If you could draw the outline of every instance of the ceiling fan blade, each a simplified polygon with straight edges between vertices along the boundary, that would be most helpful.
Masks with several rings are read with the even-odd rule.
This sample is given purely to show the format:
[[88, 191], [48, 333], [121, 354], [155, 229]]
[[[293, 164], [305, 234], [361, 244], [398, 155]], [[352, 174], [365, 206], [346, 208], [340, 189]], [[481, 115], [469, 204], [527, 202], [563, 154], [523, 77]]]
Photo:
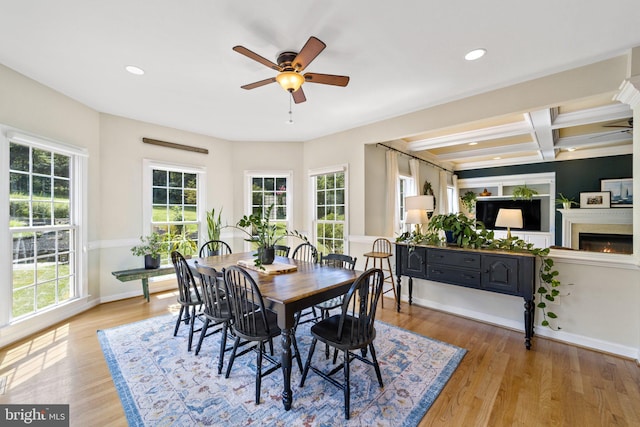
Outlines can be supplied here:
[[320, 52], [326, 48], [326, 44], [320, 40], [313, 36], [311, 36], [292, 62], [292, 65], [296, 70], [301, 71], [305, 69], [318, 55]]
[[292, 96], [295, 103], [298, 104], [306, 101], [306, 98], [302, 88], [301, 86], [298, 90], [292, 93]]
[[276, 82], [276, 81], [275, 77], [271, 77], [273, 78], [270, 78], [259, 81], [249, 84], [241, 86], [241, 88], [248, 90], [263, 86], [271, 83]]
[[612, 123], [619, 123], [623, 122], [627, 124], [622, 125], [612, 124], [607, 125], [603, 125], [603, 127], [622, 128], [633, 129], [633, 118], [629, 118], [631, 119], [618, 121]]
[[338, 86], [345, 87], [349, 82], [350, 77], [346, 76], [332, 75], [328, 74], [310, 73], [304, 74], [305, 82], [325, 84]]
[[282, 71], [282, 68], [278, 65], [271, 61], [244, 47], [242, 46], [236, 46], [231, 49], [237, 52], [266, 66], [277, 71]]

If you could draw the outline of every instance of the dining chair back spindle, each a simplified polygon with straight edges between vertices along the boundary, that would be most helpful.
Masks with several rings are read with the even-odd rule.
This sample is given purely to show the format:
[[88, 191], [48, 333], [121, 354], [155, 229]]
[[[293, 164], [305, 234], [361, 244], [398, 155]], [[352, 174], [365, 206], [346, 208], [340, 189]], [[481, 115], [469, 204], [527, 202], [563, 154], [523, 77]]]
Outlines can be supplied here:
[[[218, 360], [218, 375], [222, 372], [227, 337], [232, 317], [229, 301], [226, 297], [225, 285], [218, 272], [215, 268], [199, 265], [196, 260], [195, 267], [201, 281], [201, 293], [203, 298], [204, 306], [202, 313], [204, 320], [198, 343], [194, 354], [198, 355], [202, 345], [204, 338], [214, 333], [221, 332], [220, 346]], [[221, 326], [212, 332], [208, 333], [208, 328], [217, 326]]]
[[290, 247], [285, 245], [274, 245], [274, 253], [276, 256], [289, 257]]
[[306, 242], [297, 246], [294, 250], [292, 254], [291, 258], [294, 259], [307, 262], [318, 263], [318, 252], [315, 246], [308, 242]]
[[210, 240], [202, 245], [199, 252], [199, 257], [202, 258], [210, 256], [231, 254], [232, 251], [229, 245], [225, 242], [221, 240]]
[[[374, 326], [377, 304], [381, 295], [384, 277], [384, 273], [380, 268], [366, 270], [353, 284], [345, 296], [341, 309], [341, 313], [322, 320], [311, 327], [313, 338], [300, 383], [300, 387], [304, 386], [309, 369], [343, 390], [344, 396], [344, 411], [345, 419], [349, 419], [350, 413], [350, 364], [353, 359], [357, 359], [374, 367], [379, 385], [383, 388], [383, 382], [373, 343], [377, 334]], [[327, 373], [320, 369], [310, 365], [318, 340], [343, 352], [343, 363]], [[344, 383], [339, 382], [332, 376], [342, 369], [344, 373]], [[367, 348], [372, 360], [366, 358]], [[351, 351], [361, 349], [361, 355]]]
[[188, 351], [191, 351], [195, 323], [198, 312], [203, 304], [203, 300], [191, 270], [185, 259], [181, 253], [177, 251], [172, 251], [171, 256], [172, 262], [175, 270], [179, 293], [177, 298], [180, 308], [174, 331], [174, 336], [176, 336], [182, 322], [189, 325], [188, 346]]

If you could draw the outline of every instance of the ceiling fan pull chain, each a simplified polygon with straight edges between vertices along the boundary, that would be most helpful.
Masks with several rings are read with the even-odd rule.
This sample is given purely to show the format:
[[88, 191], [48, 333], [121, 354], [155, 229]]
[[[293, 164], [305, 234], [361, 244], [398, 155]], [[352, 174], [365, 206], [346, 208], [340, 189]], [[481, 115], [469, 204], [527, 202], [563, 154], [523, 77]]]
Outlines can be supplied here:
[[293, 95], [291, 91], [289, 94], [289, 119], [287, 123], [288, 124], [293, 124], [292, 113], [292, 101]]

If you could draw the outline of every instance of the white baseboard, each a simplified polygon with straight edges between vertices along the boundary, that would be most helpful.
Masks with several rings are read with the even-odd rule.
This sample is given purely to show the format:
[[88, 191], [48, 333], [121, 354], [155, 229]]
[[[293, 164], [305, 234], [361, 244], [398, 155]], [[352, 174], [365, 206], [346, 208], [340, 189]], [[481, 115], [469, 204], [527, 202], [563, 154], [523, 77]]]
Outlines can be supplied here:
[[[100, 298], [100, 303], [105, 303], [136, 297], [144, 298], [141, 285], [134, 290], [106, 296]], [[164, 281], [152, 283], [149, 284], [149, 290], [150, 294], [151, 294], [168, 290], [177, 290], [175, 280], [167, 280], [169, 281]]]
[[[540, 325], [534, 325], [534, 331], [535, 335], [549, 338], [558, 341], [577, 346], [620, 356], [635, 360], [640, 364], [640, 353], [638, 349], [631, 347], [625, 346], [615, 343], [575, 334], [568, 333], [563, 331], [555, 331]], [[458, 307], [446, 305], [423, 299], [413, 297], [412, 303], [419, 306], [430, 308], [486, 323], [510, 329], [524, 332], [524, 322], [517, 322], [513, 320], [465, 309]], [[408, 299], [404, 296], [401, 301], [408, 304]]]

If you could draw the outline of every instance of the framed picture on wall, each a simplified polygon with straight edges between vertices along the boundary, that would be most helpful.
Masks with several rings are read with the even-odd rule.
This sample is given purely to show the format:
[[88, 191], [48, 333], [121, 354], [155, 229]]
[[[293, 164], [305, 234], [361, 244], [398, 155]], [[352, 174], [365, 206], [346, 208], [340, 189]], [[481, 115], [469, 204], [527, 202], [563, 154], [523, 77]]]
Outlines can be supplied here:
[[588, 208], [586, 209], [595, 208], [610, 208], [611, 204], [611, 193], [607, 191], [600, 192], [580, 192], [580, 209]]
[[623, 179], [601, 179], [601, 191], [607, 191], [611, 193], [611, 207], [633, 207], [633, 182], [632, 178], [625, 178]]

